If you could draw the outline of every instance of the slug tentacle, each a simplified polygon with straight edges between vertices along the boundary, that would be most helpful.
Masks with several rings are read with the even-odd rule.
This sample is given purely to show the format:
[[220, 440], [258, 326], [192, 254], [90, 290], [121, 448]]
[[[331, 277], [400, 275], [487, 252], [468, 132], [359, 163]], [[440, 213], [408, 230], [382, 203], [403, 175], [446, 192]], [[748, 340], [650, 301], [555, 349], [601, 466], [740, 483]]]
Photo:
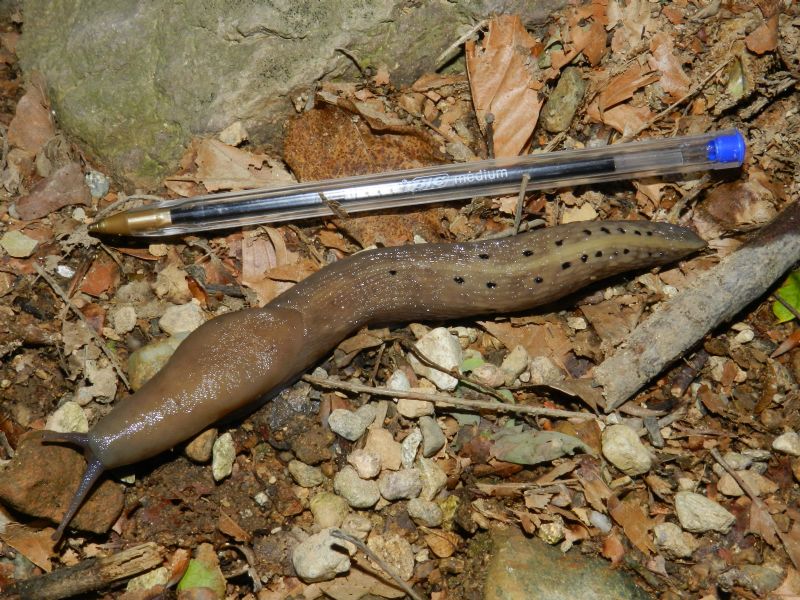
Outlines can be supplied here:
[[49, 443], [64, 443], [78, 446], [83, 449], [87, 461], [87, 465], [78, 488], [74, 494], [67, 509], [51, 539], [57, 542], [62, 536], [66, 528], [86, 498], [96, 482], [105, 470], [101, 461], [93, 454], [88, 434], [72, 432], [63, 432], [45, 431], [42, 435], [42, 441]]
[[705, 243], [689, 229], [668, 224], [633, 221], [571, 223], [502, 239], [452, 244], [423, 244], [370, 250], [336, 262], [307, 278], [265, 306], [227, 314], [208, 321], [185, 339], [163, 369], [131, 397], [124, 399], [87, 434], [50, 434], [44, 439], [83, 446], [90, 464], [56, 535], [60, 535], [103, 470], [130, 464], [156, 455], [189, 438], [228, 415], [258, 405], [259, 398], [287, 384], [325, 356], [346, 337], [365, 325], [416, 320], [439, 320], [526, 310], [559, 299], [594, 281], [626, 271], [655, 266], [678, 260], [704, 247]]

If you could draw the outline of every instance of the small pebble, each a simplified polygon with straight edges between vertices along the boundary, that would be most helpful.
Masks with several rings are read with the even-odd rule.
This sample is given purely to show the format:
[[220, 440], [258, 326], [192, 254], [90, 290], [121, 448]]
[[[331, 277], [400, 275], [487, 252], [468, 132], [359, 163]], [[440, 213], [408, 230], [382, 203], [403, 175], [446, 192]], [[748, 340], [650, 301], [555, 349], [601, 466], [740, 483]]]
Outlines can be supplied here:
[[137, 322], [137, 314], [135, 308], [130, 305], [123, 305], [112, 308], [109, 315], [114, 331], [120, 335], [127, 333], [133, 330]]
[[187, 457], [194, 462], [202, 464], [211, 459], [214, 445], [217, 438], [218, 431], [215, 427], [204, 431], [195, 437], [192, 441], [187, 444], [184, 451]]
[[414, 428], [409, 435], [405, 438], [401, 444], [401, 459], [403, 468], [408, 469], [412, 467], [423, 438], [422, 434], [419, 428]]
[[654, 529], [654, 537], [657, 548], [669, 559], [689, 558], [698, 547], [700, 543], [689, 533], [684, 531], [676, 524], [669, 522], [666, 522], [655, 525]]
[[408, 541], [398, 535], [387, 534], [377, 535], [372, 534], [367, 541], [367, 546], [371, 550], [386, 562], [399, 577], [405, 581], [411, 579], [414, 569], [414, 553], [412, 548]]
[[583, 77], [579, 68], [570, 66], [564, 69], [559, 78], [555, 87], [541, 110], [541, 126], [546, 130], [552, 133], [557, 133], [567, 130], [570, 126], [577, 110], [583, 99], [587, 84]]
[[578, 331], [587, 329], [588, 327], [587, 321], [582, 317], [579, 316], [575, 317], [571, 317], [567, 319], [567, 325], [572, 329]]
[[84, 411], [78, 403], [71, 401], [67, 401], [56, 409], [46, 422], [45, 429], [58, 432], [72, 432], [85, 433], [89, 431], [88, 420]]
[[375, 420], [375, 407], [370, 404], [366, 404], [355, 411], [351, 411], [344, 409], [336, 409], [332, 411], [328, 418], [328, 423], [332, 431], [350, 441], [356, 441], [363, 435], [367, 428]]
[[737, 452], [729, 451], [723, 457], [727, 464], [732, 468], [737, 471], [743, 470], [749, 468], [753, 461], [753, 458]]
[[307, 488], [313, 488], [323, 483], [326, 479], [320, 468], [306, 464], [298, 460], [293, 460], [288, 463], [288, 470], [295, 482], [302, 487]]
[[[438, 327], [430, 331], [416, 342], [415, 346], [420, 354], [441, 367], [449, 370], [456, 369], [462, 363], [462, 349], [457, 337], [453, 336], [446, 328]], [[413, 354], [408, 354], [408, 361], [415, 373], [428, 379], [439, 389], [445, 391], [453, 391], [459, 382], [456, 378], [446, 373], [422, 364]]]
[[99, 171], [89, 170], [84, 176], [85, 181], [90, 193], [93, 198], [101, 198], [108, 193], [110, 185], [110, 181], [108, 177]]
[[380, 494], [378, 483], [374, 481], [361, 479], [355, 470], [350, 466], [345, 466], [334, 478], [334, 491], [345, 499], [352, 508], [369, 508], [375, 505], [380, 498]]
[[36, 240], [26, 235], [22, 231], [16, 230], [5, 232], [0, 239], [0, 245], [11, 257], [18, 258], [25, 258], [32, 255], [38, 243]]
[[401, 467], [402, 461], [402, 451], [401, 444], [395, 441], [392, 435], [388, 430], [374, 428], [369, 430], [364, 449], [380, 457], [382, 468], [392, 470], [397, 470]]
[[560, 518], [548, 523], [543, 523], [536, 531], [538, 537], [550, 545], [554, 545], [559, 543], [565, 538], [564, 524], [562, 520]]
[[341, 526], [342, 530], [362, 541], [366, 539], [373, 527], [372, 523], [368, 517], [363, 514], [357, 513], [350, 513], [345, 518]]
[[531, 383], [537, 385], [550, 384], [557, 383], [565, 379], [565, 375], [548, 357], [542, 356], [536, 356], [531, 358], [529, 369], [531, 377]]
[[777, 451], [794, 456], [800, 456], [800, 435], [793, 431], [789, 431], [775, 438], [772, 444], [772, 448]]
[[269, 495], [262, 491], [257, 493], [253, 497], [254, 501], [260, 506], [266, 506], [269, 501]]
[[436, 419], [428, 416], [420, 417], [418, 422], [422, 437], [423, 442], [422, 449], [422, 453], [425, 458], [429, 458], [437, 454], [446, 443], [446, 438]]
[[640, 475], [649, 471], [652, 466], [652, 458], [649, 451], [642, 443], [635, 430], [626, 425], [620, 424], [607, 427], [602, 434], [602, 451], [604, 456], [621, 471], [630, 476]]
[[489, 363], [485, 363], [472, 370], [472, 378], [478, 383], [486, 387], [493, 388], [498, 388], [505, 384], [506, 374], [496, 365]]
[[224, 433], [216, 439], [213, 445], [212, 456], [212, 474], [216, 482], [220, 481], [231, 474], [236, 453], [233, 439], [230, 433]]
[[379, 456], [364, 449], [356, 449], [349, 454], [346, 461], [354, 467], [359, 477], [363, 479], [371, 479], [375, 477], [380, 473], [381, 467], [381, 461]]
[[437, 464], [435, 460], [427, 458], [419, 458], [417, 461], [417, 469], [420, 474], [422, 483], [422, 490], [419, 495], [422, 499], [429, 500], [434, 500], [444, 488], [447, 483], [447, 476], [443, 469]]
[[770, 451], [758, 448], [748, 448], [742, 450], [741, 453], [745, 456], [750, 458], [754, 461], [759, 462], [766, 462], [770, 460], [772, 456]]
[[[752, 470], [739, 471], [737, 475], [754, 491], [757, 496], [774, 493], [779, 486], [762, 475]], [[717, 484], [718, 491], [726, 496], [737, 497], [744, 495], [744, 492], [732, 476], [726, 472], [720, 478]]]
[[683, 491], [675, 494], [675, 507], [678, 518], [683, 529], [691, 532], [698, 533], [709, 531], [717, 531], [721, 533], [727, 533], [735, 521], [735, 516], [719, 504], [698, 493]]
[[219, 140], [228, 145], [233, 146], [237, 146], [248, 139], [249, 135], [245, 127], [242, 122], [237, 120], [233, 123], [221, 131], [218, 135]]
[[441, 525], [443, 518], [443, 512], [439, 505], [434, 502], [417, 498], [413, 498], [408, 502], [407, 511], [410, 517], [419, 525], [430, 527], [437, 527]]
[[415, 468], [391, 472], [386, 472], [379, 478], [378, 483], [380, 493], [385, 499], [390, 501], [413, 498], [419, 496], [422, 490], [422, 478], [420, 472]]
[[743, 330], [737, 334], [734, 338], [734, 342], [741, 344], [745, 344], [750, 342], [754, 339], [755, 335], [754, 331], [748, 328]]
[[126, 592], [133, 592], [141, 590], [148, 590], [157, 585], [166, 586], [170, 578], [170, 571], [165, 567], [159, 567], [129, 580], [126, 585]]
[[527, 352], [524, 347], [520, 345], [516, 345], [504, 359], [500, 367], [505, 376], [505, 385], [511, 386], [516, 379], [526, 371], [528, 367], [530, 359]]
[[[429, 415], [434, 414], [435, 410], [434, 404], [429, 401], [407, 398], [399, 398], [397, 401], [397, 411], [403, 416], [409, 419], [415, 419], [425, 415]], [[430, 393], [431, 390], [423, 389], [421, 391]]]
[[[773, 591], [786, 579], [786, 574], [780, 565], [774, 564], [755, 565], [751, 564], [744, 564], [739, 567], [735, 567], [720, 574], [717, 583], [724, 592], [731, 592], [733, 588], [738, 586], [752, 592], [757, 596], [763, 598], [774, 598], [769, 593]], [[785, 597], [782, 593], [779, 598], [797, 598], [796, 593]], [[740, 597], [737, 593], [736, 597]]]
[[403, 391], [407, 391], [411, 389], [411, 385], [407, 375], [401, 370], [399, 369], [394, 371], [388, 379], [385, 386], [387, 389]]
[[347, 572], [350, 568], [351, 562], [347, 553], [342, 552], [341, 548], [345, 547], [352, 554], [356, 549], [349, 543], [330, 534], [330, 530], [323, 530], [297, 545], [292, 552], [292, 562], [298, 576], [307, 583], [323, 581], [334, 579], [338, 574]]
[[340, 527], [349, 513], [348, 503], [345, 499], [330, 492], [322, 492], [315, 495], [309, 503], [309, 507], [314, 517], [315, 524], [319, 530], [329, 528]]
[[200, 305], [195, 299], [185, 304], [168, 307], [158, 322], [161, 330], [171, 335], [190, 332], [196, 329], [205, 322], [205, 316], [203, 310]]

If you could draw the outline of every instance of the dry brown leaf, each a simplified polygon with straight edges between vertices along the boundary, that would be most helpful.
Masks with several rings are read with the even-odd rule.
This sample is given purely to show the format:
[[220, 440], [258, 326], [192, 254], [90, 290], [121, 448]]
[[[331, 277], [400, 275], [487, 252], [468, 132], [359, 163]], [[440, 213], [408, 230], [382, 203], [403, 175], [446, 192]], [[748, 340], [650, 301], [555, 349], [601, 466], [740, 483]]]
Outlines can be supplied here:
[[198, 145], [195, 159], [198, 169], [192, 180], [202, 183], [208, 192], [216, 192], [222, 190], [238, 190], [295, 183], [294, 179], [279, 163], [271, 164], [267, 156], [263, 154], [254, 154], [232, 146], [227, 145], [216, 139], [205, 139]]
[[224, 534], [229, 536], [239, 542], [249, 543], [252, 538], [251, 534], [242, 528], [236, 521], [223, 511], [221, 511], [217, 524], [217, 528]]
[[119, 283], [120, 279], [119, 267], [116, 262], [106, 255], [102, 254], [97, 257], [93, 262], [89, 270], [86, 274], [80, 286], [80, 290], [85, 293], [96, 297], [114, 287]]
[[518, 16], [503, 15], [490, 19], [488, 32], [479, 47], [475, 41], [467, 42], [465, 50], [471, 90], [476, 113], [480, 127], [485, 128], [488, 114], [492, 114], [492, 137], [495, 157], [513, 157], [519, 154], [529, 139], [537, 122], [541, 103], [536, 89], [541, 87], [542, 83], [535, 75], [535, 63], [531, 54], [536, 42], [527, 32]]
[[16, 202], [16, 210], [22, 220], [29, 220], [41, 218], [65, 206], [74, 204], [89, 205], [91, 201], [91, 196], [87, 186], [80, 166], [76, 163], [69, 163], [56, 171], [47, 178], [37, 183], [28, 195], [21, 198]]
[[515, 322], [503, 321], [481, 321], [480, 325], [504, 344], [508, 348], [513, 348], [517, 345], [522, 345], [530, 356], [546, 356], [550, 358], [563, 368], [563, 358], [572, 348], [571, 342], [560, 326], [553, 322], [546, 322], [542, 324], [524, 324], [518, 327]]
[[631, 98], [635, 91], [652, 83], [658, 80], [659, 76], [650, 69], [636, 63], [633, 63], [629, 68], [622, 73], [613, 77], [606, 85], [599, 95], [598, 103], [598, 107], [601, 113], [610, 108], [618, 104]]
[[[262, 306], [276, 297], [281, 293], [291, 287], [291, 283], [287, 283], [286, 279], [278, 281], [270, 276], [274, 269], [276, 276], [280, 274], [278, 268], [295, 264], [298, 258], [295, 253], [290, 253], [286, 248], [282, 236], [272, 228], [266, 228], [269, 239], [260, 236], [253, 232], [247, 232], [242, 240], [241, 251], [242, 264], [241, 283], [255, 291], [258, 297], [258, 304]], [[290, 278], [286, 278], [290, 281], [300, 274], [296, 273]]]
[[613, 566], [619, 565], [625, 554], [625, 548], [615, 531], [613, 532], [603, 539], [601, 554], [606, 558], [610, 560]]
[[664, 91], [674, 99], [680, 99], [688, 93], [691, 81], [683, 69], [681, 60], [674, 53], [674, 46], [672, 37], [664, 32], [659, 32], [652, 37], [650, 44], [650, 50], [652, 55], [648, 60], [648, 64], [653, 70], [661, 73], [660, 85]]
[[654, 115], [647, 106], [635, 107], [628, 104], [621, 104], [613, 107], [601, 113], [599, 110], [597, 99], [587, 107], [587, 115], [593, 120], [600, 123], [604, 123], [612, 127], [624, 135], [628, 135], [641, 130], [645, 125]]
[[52, 570], [50, 559], [54, 552], [54, 541], [50, 538], [55, 529], [47, 528], [39, 530], [34, 530], [17, 523], [7, 523], [0, 534], [0, 539], [7, 545], [12, 547], [37, 566], [47, 572]]
[[594, 459], [586, 457], [581, 460], [577, 474], [583, 488], [586, 499], [593, 509], [601, 513], [605, 513], [607, 509], [606, 504], [607, 500], [612, 496], [612, 492], [603, 479], [598, 462]]
[[428, 530], [424, 538], [432, 552], [439, 558], [446, 558], [452, 556], [458, 547], [461, 539], [456, 533], [442, 530]]
[[[351, 568], [346, 575], [338, 577], [333, 580], [319, 583], [319, 589], [324, 592], [326, 596], [338, 600], [357, 600], [366, 596], [370, 597], [377, 596], [384, 598], [401, 598], [406, 596], [405, 592], [397, 586], [380, 571], [374, 571], [366, 561], [356, 558], [352, 562]], [[286, 594], [280, 594], [279, 598], [287, 598]], [[302, 597], [302, 593], [296, 597]]]
[[618, 344], [625, 339], [638, 322], [645, 307], [640, 303], [628, 304], [625, 297], [617, 297], [591, 305], [581, 305], [580, 310], [591, 324], [604, 343], [613, 346]]
[[652, 31], [654, 24], [651, 14], [650, 3], [646, 0], [630, 0], [626, 2], [622, 0], [609, 0], [606, 13], [608, 22], [607, 29], [620, 24], [616, 29], [612, 38], [611, 48], [615, 54], [625, 55], [635, 49], [641, 41], [644, 33]]
[[37, 154], [48, 140], [55, 134], [55, 129], [47, 103], [39, 86], [33, 84], [17, 103], [16, 112], [8, 127], [7, 136], [9, 144], [26, 151], [33, 155]]
[[640, 497], [634, 493], [630, 493], [623, 501], [619, 501], [614, 495], [608, 499], [608, 506], [610, 515], [623, 529], [629, 540], [642, 552], [648, 555], [653, 553], [652, 538], [650, 534], [653, 524], [646, 511], [648, 504], [645, 498]]
[[775, 50], [778, 44], [778, 16], [777, 14], [770, 17], [763, 23], [745, 38], [745, 43], [748, 49], [756, 54], [760, 55]]
[[577, 25], [571, 28], [570, 33], [575, 49], [582, 52], [592, 66], [597, 66], [606, 52], [606, 33], [602, 23], [594, 19], [589, 27]]

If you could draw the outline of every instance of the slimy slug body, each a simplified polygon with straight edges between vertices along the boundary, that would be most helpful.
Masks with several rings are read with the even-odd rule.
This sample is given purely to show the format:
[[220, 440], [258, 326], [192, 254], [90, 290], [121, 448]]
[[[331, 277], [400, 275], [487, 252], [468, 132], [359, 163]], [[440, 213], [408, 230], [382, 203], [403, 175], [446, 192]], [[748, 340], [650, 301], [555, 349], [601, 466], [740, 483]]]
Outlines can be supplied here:
[[526, 310], [555, 300], [593, 281], [627, 271], [673, 262], [705, 246], [704, 242], [691, 231], [674, 225], [633, 221], [574, 223], [501, 239], [455, 244], [423, 244], [365, 251], [320, 270], [262, 308], [244, 310], [214, 318], [189, 335], [161, 371], [134, 394], [122, 401], [86, 434], [45, 432], [45, 441], [74, 443], [84, 448], [89, 464], [82, 482], [56, 532], [59, 537], [102, 471], [144, 460], [181, 443], [227, 415], [255, 405], [260, 398], [284, 386], [328, 354], [345, 337], [368, 323], [439, 320]]

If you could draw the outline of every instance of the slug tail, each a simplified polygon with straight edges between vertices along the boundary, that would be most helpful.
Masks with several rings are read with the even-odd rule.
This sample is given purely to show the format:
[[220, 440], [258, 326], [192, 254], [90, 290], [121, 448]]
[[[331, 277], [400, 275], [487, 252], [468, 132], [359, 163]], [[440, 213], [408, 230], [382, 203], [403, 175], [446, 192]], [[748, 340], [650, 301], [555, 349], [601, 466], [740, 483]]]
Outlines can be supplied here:
[[83, 433], [44, 431], [42, 437], [43, 442], [64, 443], [78, 446], [83, 449], [87, 461], [87, 465], [79, 485], [72, 498], [68, 507], [52, 537], [53, 542], [59, 541], [67, 527], [93, 488], [95, 484], [105, 469], [101, 461], [94, 456], [89, 445], [88, 435]]

